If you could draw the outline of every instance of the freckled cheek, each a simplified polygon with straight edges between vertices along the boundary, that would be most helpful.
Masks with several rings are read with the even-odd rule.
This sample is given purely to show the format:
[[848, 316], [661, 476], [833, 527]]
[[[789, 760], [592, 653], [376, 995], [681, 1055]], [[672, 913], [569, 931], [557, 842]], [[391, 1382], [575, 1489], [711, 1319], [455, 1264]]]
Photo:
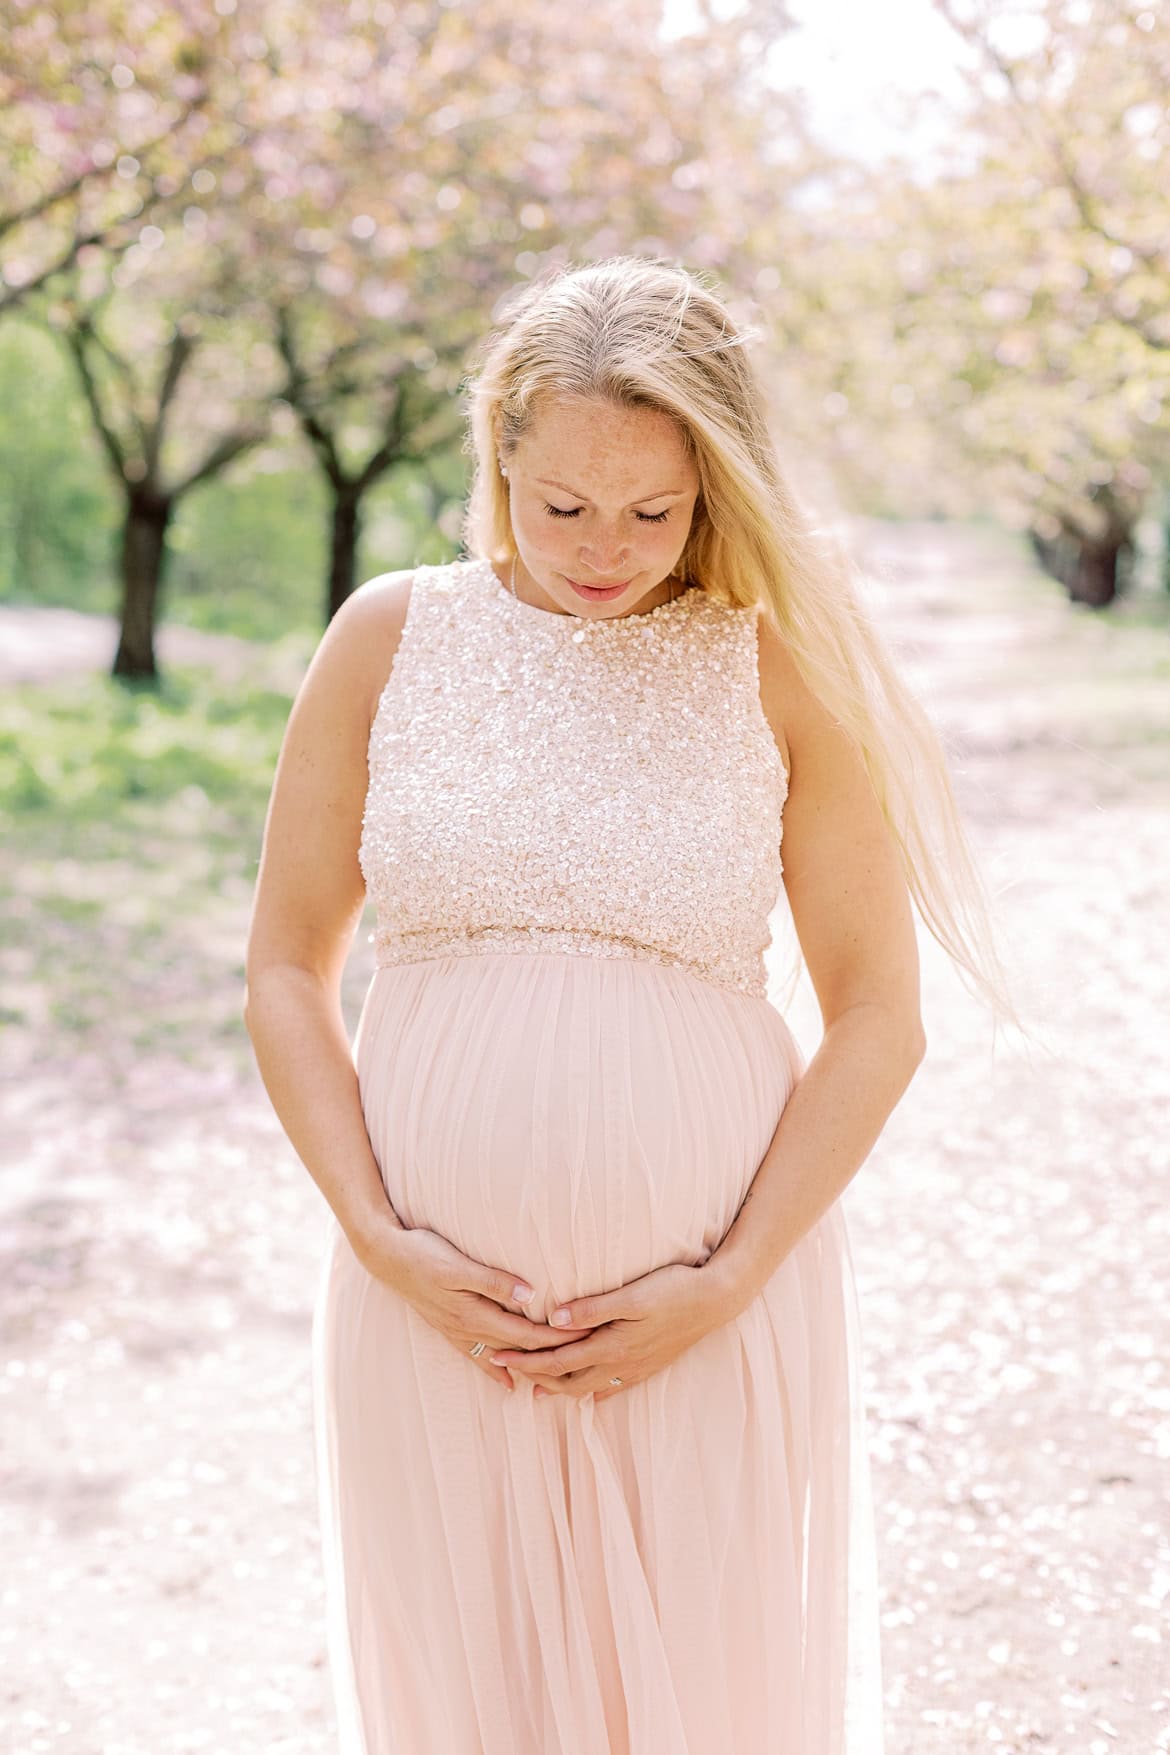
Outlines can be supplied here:
[[535, 521], [517, 526], [517, 532], [529, 555], [553, 572], [571, 571], [578, 557], [580, 542], [564, 529], [549, 523]]
[[557, 558], [563, 553], [565, 538], [548, 520], [532, 516], [518, 515], [514, 507], [512, 517], [513, 526], [518, 539], [528, 554], [549, 566], [556, 566]]

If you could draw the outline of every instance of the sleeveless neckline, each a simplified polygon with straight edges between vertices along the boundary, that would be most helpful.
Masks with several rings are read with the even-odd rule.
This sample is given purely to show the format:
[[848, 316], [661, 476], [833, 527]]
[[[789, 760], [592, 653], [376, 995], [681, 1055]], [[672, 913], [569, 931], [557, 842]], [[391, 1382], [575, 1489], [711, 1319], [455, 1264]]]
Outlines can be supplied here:
[[533, 621], [539, 620], [551, 623], [563, 622], [579, 629], [585, 626], [592, 628], [618, 626], [625, 624], [644, 625], [659, 616], [688, 604], [697, 597], [706, 595], [701, 586], [692, 585], [675, 597], [665, 601], [644, 612], [630, 612], [621, 616], [593, 620], [571, 613], [559, 614], [528, 603], [516, 597], [497, 577], [489, 559], [477, 557], [473, 563], [479, 570], [485, 584], [492, 589], [496, 597], [526, 615]]

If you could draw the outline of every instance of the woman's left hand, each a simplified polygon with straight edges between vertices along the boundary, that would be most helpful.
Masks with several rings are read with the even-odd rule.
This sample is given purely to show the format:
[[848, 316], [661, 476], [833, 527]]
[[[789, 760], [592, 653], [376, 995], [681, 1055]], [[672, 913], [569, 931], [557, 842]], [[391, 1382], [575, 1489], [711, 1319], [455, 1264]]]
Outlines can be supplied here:
[[[530, 1379], [539, 1391], [582, 1397], [591, 1394], [599, 1402], [660, 1371], [707, 1334], [728, 1320], [731, 1314], [702, 1267], [671, 1263], [608, 1293], [575, 1299], [560, 1308], [569, 1311], [568, 1328], [592, 1328], [597, 1332], [556, 1347], [532, 1351], [498, 1350], [491, 1359]], [[620, 1387], [609, 1383], [614, 1376], [622, 1378]]]

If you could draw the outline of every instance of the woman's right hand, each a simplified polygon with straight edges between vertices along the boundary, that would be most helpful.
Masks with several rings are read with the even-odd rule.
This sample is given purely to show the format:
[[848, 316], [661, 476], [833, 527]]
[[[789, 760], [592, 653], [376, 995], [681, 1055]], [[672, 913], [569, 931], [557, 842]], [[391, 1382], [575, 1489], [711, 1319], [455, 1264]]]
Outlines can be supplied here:
[[[379, 1242], [365, 1241], [360, 1258], [367, 1271], [404, 1297], [414, 1310], [468, 1359], [469, 1363], [509, 1390], [516, 1386], [508, 1367], [491, 1365], [490, 1354], [501, 1349], [544, 1350], [592, 1333], [590, 1328], [554, 1328], [504, 1308], [519, 1301], [514, 1297], [516, 1286], [525, 1284], [517, 1275], [485, 1265], [466, 1255], [441, 1235], [423, 1228], [394, 1228], [393, 1233], [382, 1232]], [[487, 1343], [482, 1353], [473, 1359], [470, 1350], [479, 1340]]]

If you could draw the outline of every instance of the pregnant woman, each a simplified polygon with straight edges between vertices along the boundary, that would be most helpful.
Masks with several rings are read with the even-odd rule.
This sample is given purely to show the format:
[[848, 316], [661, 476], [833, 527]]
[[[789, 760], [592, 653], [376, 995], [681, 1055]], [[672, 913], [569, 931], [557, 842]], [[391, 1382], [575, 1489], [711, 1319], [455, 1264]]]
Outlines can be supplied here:
[[[878, 1610], [855, 1286], [841, 1196], [924, 1057], [912, 891], [939, 940], [1003, 1015], [1012, 1015], [938, 741], [859, 608], [845, 559], [810, 528], [781, 479], [743, 333], [702, 281], [666, 263], [621, 258], [561, 272], [523, 292], [487, 339], [468, 385], [475, 466], [463, 559], [370, 579], [333, 618], [292, 710], [271, 798], [248, 953], [246, 1017], [262, 1074], [287, 1134], [333, 1210], [312, 1332], [317, 1448], [331, 1655], [343, 1755], [881, 1755]], [[807, 1066], [764, 981], [770, 917], [784, 892], [823, 1017], [823, 1040]], [[351, 1047], [339, 1003], [340, 977], [367, 894], [376, 906], [376, 967]], [[926, 833], [933, 808], [953, 860], [944, 873]]]

